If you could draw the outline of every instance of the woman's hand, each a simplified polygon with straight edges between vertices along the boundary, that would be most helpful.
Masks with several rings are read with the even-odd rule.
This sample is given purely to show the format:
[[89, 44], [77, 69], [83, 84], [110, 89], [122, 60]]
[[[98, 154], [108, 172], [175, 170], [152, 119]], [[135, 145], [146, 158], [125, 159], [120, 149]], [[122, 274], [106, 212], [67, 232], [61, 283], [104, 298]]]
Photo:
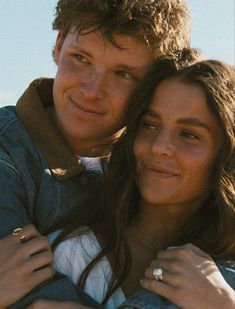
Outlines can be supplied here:
[[43, 236], [37, 231], [33, 225], [26, 225], [22, 231], [17, 231], [16, 235], [10, 235], [0, 240], [0, 308], [4, 308], [16, 302], [40, 283], [51, 278], [54, 274], [52, 267], [53, 256], [47, 238]]
[[43, 300], [40, 299], [36, 301], [31, 305], [26, 308], [27, 309], [65, 309], [89, 309], [92, 307], [89, 307], [77, 304], [73, 302], [68, 302], [70, 301], [64, 302], [53, 301]]
[[[183, 246], [169, 248], [166, 250], [162, 251], [157, 255], [157, 259], [153, 261], [145, 273], [145, 278], [141, 282], [141, 286], [164, 297], [180, 308], [185, 309], [216, 309], [227, 308], [225, 309], [235, 308], [235, 293], [225, 280], [213, 260], [208, 255], [198, 248], [191, 244], [187, 244]], [[161, 268], [163, 272], [161, 281], [157, 280], [153, 274], [155, 268]]]

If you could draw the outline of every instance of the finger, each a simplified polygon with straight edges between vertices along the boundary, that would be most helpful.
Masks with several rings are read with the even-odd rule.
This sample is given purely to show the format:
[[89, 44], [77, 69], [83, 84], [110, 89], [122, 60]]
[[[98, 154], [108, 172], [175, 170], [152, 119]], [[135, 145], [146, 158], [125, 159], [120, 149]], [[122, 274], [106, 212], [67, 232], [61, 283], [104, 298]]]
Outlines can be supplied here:
[[186, 244], [181, 246], [175, 247], [171, 247], [165, 250], [159, 252], [157, 256], [157, 259], [182, 259], [185, 257], [189, 256], [193, 257], [195, 255], [202, 257], [202, 258], [211, 259], [209, 255], [204, 252], [199, 248], [191, 244]]
[[210, 256], [198, 247], [190, 243], [188, 243], [186, 244], [176, 248], [177, 249], [181, 249], [179, 248], [191, 251], [200, 256], [205, 258], [210, 259]]
[[25, 257], [37, 254], [44, 251], [51, 251], [51, 248], [46, 237], [44, 236], [39, 236], [37, 237], [32, 239], [22, 244], [21, 243], [22, 249], [22, 254], [26, 255], [25, 256]]
[[29, 272], [35, 271], [43, 267], [47, 266], [51, 266], [53, 261], [53, 256], [52, 252], [48, 251], [45, 251], [33, 256], [31, 256], [28, 260], [27, 258], [26, 266]]
[[142, 287], [152, 292], [162, 296], [170, 300], [172, 295], [176, 292], [176, 288], [162, 281], [153, 280], [147, 279], [141, 279], [140, 281], [141, 287]]
[[37, 237], [41, 235], [32, 224], [30, 224], [23, 227], [19, 227], [13, 230], [10, 236], [16, 243], [19, 243], [24, 242], [33, 238]]
[[34, 287], [43, 282], [50, 279], [54, 276], [55, 272], [55, 271], [52, 266], [48, 266], [44, 267], [31, 273], [28, 277], [30, 282], [32, 283], [30, 284]]
[[[39, 299], [35, 301], [29, 306], [25, 308], [28, 309], [39, 309], [48, 308], [48, 306], [50, 302], [50, 301], [45, 300], [41, 299]], [[52, 308], [51, 305], [50, 308]]]
[[174, 287], [178, 287], [180, 285], [182, 278], [182, 274], [169, 271], [167, 268], [159, 267], [162, 271], [161, 280], [158, 279], [154, 274], [154, 269], [150, 268], [146, 269], [145, 274], [145, 279], [148, 279], [157, 281], [161, 282], [166, 283]]

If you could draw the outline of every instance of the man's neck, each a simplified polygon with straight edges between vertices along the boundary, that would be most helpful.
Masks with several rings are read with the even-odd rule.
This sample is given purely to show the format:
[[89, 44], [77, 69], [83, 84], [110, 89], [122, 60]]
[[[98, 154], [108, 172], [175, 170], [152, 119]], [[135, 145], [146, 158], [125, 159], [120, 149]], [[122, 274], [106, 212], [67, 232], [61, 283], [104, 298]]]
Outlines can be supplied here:
[[68, 141], [71, 146], [72, 150], [79, 156], [86, 157], [98, 157], [107, 156], [111, 152], [113, 145], [113, 141], [110, 137], [109, 141], [108, 139], [102, 141], [96, 142], [98, 141], [86, 141], [88, 140], [82, 141], [81, 140], [74, 142]]
[[107, 137], [101, 138], [99, 140], [87, 139], [80, 139], [73, 136], [67, 136], [64, 131], [58, 120], [54, 110], [52, 117], [54, 119], [53, 120], [59, 129], [67, 143], [75, 154], [79, 156], [88, 157], [100, 157], [109, 155], [112, 150], [113, 146], [118, 140], [122, 136], [125, 129], [123, 128], [121, 129], [117, 132], [112, 135]]

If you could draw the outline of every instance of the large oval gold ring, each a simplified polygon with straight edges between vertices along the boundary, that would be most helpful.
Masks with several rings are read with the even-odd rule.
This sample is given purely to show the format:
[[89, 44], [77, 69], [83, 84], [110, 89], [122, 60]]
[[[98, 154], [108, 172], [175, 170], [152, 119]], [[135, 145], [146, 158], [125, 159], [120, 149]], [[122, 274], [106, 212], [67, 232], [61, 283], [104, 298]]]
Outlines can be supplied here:
[[25, 240], [26, 240], [26, 234], [23, 233], [23, 228], [17, 228], [13, 230], [12, 235], [18, 237], [19, 237], [19, 238], [21, 242]]

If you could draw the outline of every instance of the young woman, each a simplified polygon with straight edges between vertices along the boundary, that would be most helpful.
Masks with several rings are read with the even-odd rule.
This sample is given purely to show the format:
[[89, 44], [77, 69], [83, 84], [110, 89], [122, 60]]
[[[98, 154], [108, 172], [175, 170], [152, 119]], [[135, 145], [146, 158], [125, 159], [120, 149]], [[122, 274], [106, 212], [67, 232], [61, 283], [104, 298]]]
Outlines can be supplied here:
[[[114, 150], [103, 188], [86, 209], [80, 210], [55, 242], [55, 267], [107, 308], [117, 308], [121, 303], [141, 286], [155, 293], [161, 308], [168, 307], [169, 301], [178, 307], [188, 309], [207, 308], [235, 308], [235, 294], [230, 285], [235, 289], [235, 272], [231, 261], [235, 259], [235, 211], [234, 207], [235, 195], [234, 179], [235, 139], [235, 81], [234, 70], [229, 66], [213, 60], [203, 61], [191, 65], [179, 55], [178, 59], [164, 59], [158, 60], [135, 96], [128, 115], [126, 134]], [[160, 302], [157, 294], [164, 297]], [[143, 298], [138, 308], [145, 302]]]

